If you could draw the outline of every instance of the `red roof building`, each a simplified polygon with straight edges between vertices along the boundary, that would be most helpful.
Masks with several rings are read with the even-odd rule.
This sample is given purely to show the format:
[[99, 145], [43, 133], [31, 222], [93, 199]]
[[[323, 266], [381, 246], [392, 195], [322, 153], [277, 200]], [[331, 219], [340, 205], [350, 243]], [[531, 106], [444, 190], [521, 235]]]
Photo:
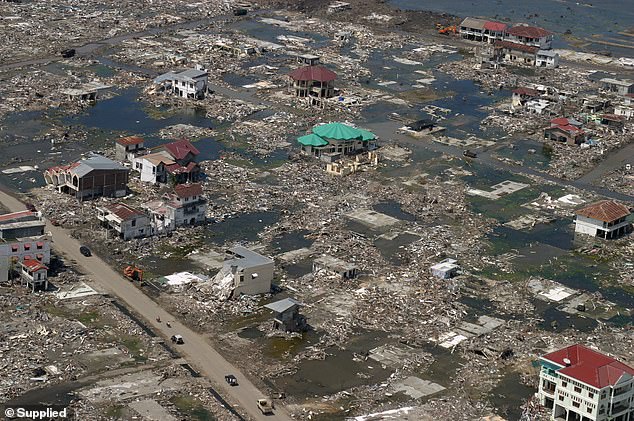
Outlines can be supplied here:
[[536, 54], [539, 49], [538, 47], [507, 41], [496, 40], [493, 46], [497, 49], [504, 49], [512, 51], [519, 51], [530, 54]]
[[589, 205], [576, 211], [576, 214], [600, 221], [610, 223], [626, 217], [631, 214], [629, 210], [626, 206], [616, 202], [608, 200], [604, 200]]
[[175, 187], [175, 192], [178, 197], [182, 199], [188, 198], [196, 196], [202, 196], [203, 192], [202, 186], [197, 183], [193, 184], [180, 184]]
[[116, 143], [122, 145], [127, 146], [141, 144], [144, 142], [144, 139], [140, 137], [136, 136], [126, 136], [128, 137], [123, 137], [116, 140]]
[[537, 39], [550, 36], [552, 35], [552, 33], [542, 28], [538, 27], [519, 25], [506, 29], [506, 33], [513, 36], [533, 39]]
[[566, 376], [591, 386], [600, 389], [609, 386], [614, 386], [624, 374], [634, 377], [634, 369], [610, 357], [582, 345], [577, 344], [545, 355], [541, 358], [561, 367], [556, 373]]
[[507, 29], [507, 25], [503, 23], [492, 21], [487, 21], [484, 25], [484, 29], [489, 31], [496, 32], [503, 32]]
[[129, 206], [122, 203], [116, 203], [114, 204], [105, 206], [104, 208], [107, 209], [110, 214], [114, 215], [122, 221], [126, 221], [129, 220], [134, 219], [139, 216], [143, 216], [144, 213]]
[[193, 157], [194, 157], [200, 154], [199, 150], [192, 145], [192, 143], [185, 139], [181, 139], [183, 140], [176, 141], [162, 146], [168, 151], [176, 161], [183, 160], [191, 153]]
[[337, 76], [334, 72], [322, 66], [308, 66], [299, 68], [288, 74], [295, 81], [303, 81], [310, 82], [308, 81], [325, 82], [331, 82], [335, 80]]

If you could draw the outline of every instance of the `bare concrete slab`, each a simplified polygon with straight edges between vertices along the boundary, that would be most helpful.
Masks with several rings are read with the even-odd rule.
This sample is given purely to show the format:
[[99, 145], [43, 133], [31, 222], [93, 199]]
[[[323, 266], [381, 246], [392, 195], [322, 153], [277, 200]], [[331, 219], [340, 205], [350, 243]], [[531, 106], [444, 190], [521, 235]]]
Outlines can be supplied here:
[[403, 366], [404, 361], [415, 356], [419, 352], [415, 349], [404, 344], [385, 344], [373, 349], [369, 351], [369, 358], [370, 358], [386, 366], [395, 368], [399, 368]]
[[393, 385], [392, 390], [395, 392], [401, 392], [415, 399], [419, 399], [423, 397], [435, 394], [445, 390], [445, 387], [435, 383], [412, 376], [410, 376], [400, 382]]
[[147, 400], [135, 401], [130, 403], [127, 405], [144, 418], [144, 420], [159, 421], [176, 421], [176, 418], [170, 414], [167, 410], [154, 400], [150, 399], [145, 399]]
[[377, 229], [386, 227], [400, 223], [401, 221], [397, 219], [392, 217], [375, 211], [370, 209], [360, 209], [348, 213], [346, 216], [350, 219], [371, 228]]
[[505, 181], [492, 186], [491, 185], [492, 191], [488, 191], [477, 189], [471, 189], [467, 190], [467, 194], [481, 196], [489, 199], [496, 200], [504, 196], [520, 190], [530, 186], [527, 184], [516, 182], [509, 180]]
[[143, 396], [167, 390], [181, 390], [185, 385], [185, 379], [169, 378], [165, 379], [148, 371], [128, 374], [110, 379], [107, 379], [97, 382], [94, 386], [80, 390], [79, 393], [82, 397], [96, 403], [116, 401], [120, 401]]

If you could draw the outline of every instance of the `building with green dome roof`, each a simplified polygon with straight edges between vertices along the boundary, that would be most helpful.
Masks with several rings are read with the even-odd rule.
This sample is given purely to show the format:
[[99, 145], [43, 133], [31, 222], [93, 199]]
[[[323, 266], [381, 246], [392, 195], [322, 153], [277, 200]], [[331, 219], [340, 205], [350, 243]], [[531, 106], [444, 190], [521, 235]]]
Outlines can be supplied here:
[[298, 138], [298, 142], [301, 146], [302, 152], [308, 155], [319, 157], [323, 159], [333, 161], [337, 159], [342, 155], [349, 155], [374, 149], [376, 146], [376, 137], [373, 133], [345, 124], [337, 122], [324, 124], [313, 127], [312, 133]]

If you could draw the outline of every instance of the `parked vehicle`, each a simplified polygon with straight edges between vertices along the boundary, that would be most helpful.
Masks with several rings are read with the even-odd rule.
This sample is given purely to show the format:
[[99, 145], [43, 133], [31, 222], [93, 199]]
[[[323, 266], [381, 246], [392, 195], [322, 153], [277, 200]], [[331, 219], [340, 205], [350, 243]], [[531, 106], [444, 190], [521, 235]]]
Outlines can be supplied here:
[[143, 279], [143, 270], [135, 266], [126, 266], [128, 267], [124, 268], [123, 273], [125, 277], [132, 281], [138, 281], [142, 283]]
[[80, 252], [83, 256], [88, 257], [90, 257], [92, 254], [90, 249], [86, 246], [80, 246]]
[[476, 153], [469, 150], [465, 150], [463, 153], [463, 156], [470, 158], [477, 158], [477, 154]]
[[180, 335], [174, 335], [171, 337], [171, 341], [176, 344], [184, 344], [184, 341], [182, 336]]
[[268, 398], [261, 398], [257, 400], [257, 403], [259, 409], [260, 409], [262, 413], [266, 415], [273, 414], [274, 405], [272, 400]]
[[233, 386], [237, 386], [238, 384], [237, 378], [234, 375], [230, 374], [229, 375], [225, 375], [225, 380], [229, 385]]

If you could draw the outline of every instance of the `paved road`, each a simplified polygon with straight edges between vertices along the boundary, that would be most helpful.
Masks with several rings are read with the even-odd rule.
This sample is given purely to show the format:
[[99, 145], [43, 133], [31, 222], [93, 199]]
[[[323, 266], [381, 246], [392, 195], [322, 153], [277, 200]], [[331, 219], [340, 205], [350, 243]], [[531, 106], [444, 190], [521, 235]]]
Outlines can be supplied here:
[[577, 180], [584, 183], [593, 183], [604, 175], [617, 169], [626, 167], [624, 166], [629, 163], [634, 167], [634, 142], [620, 149], [612, 151], [594, 168]]
[[[168, 340], [171, 335], [177, 333], [182, 335], [185, 343], [177, 347], [191, 365], [195, 367], [215, 384], [215, 388], [220, 394], [230, 397], [228, 401], [233, 404], [238, 413], [256, 420], [268, 420], [291, 421], [290, 417], [284, 408], [276, 407], [275, 415], [265, 416], [257, 409], [256, 398], [266, 396], [250, 382], [241, 371], [226, 360], [199, 334], [186, 327], [147, 296], [132, 283], [127, 280], [97, 256], [85, 257], [79, 252], [80, 243], [76, 239], [72, 238], [67, 230], [47, 224], [46, 230], [52, 233], [53, 247], [57, 253], [61, 254], [67, 259], [76, 261], [78, 266], [104, 291], [116, 296], [126, 303], [128, 307], [144, 318], [154, 330]], [[12, 212], [25, 209], [25, 205], [15, 198], [0, 190], [0, 203]], [[224, 374], [235, 374], [239, 381], [239, 387], [230, 387], [224, 380]], [[170, 321], [172, 328], [167, 328], [164, 321]], [[161, 324], [155, 320], [157, 316], [162, 320]]]

